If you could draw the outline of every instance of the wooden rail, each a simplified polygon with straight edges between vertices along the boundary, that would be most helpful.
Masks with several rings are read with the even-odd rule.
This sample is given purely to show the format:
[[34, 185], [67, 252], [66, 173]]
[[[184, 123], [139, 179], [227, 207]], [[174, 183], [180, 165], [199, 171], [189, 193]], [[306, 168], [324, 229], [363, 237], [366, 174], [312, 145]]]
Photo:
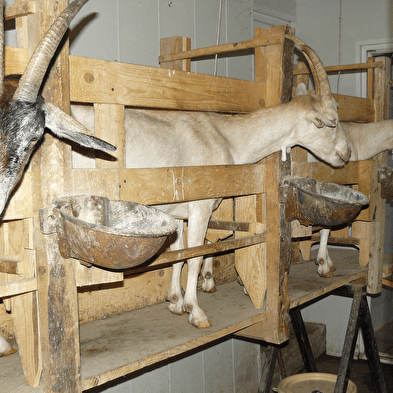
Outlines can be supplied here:
[[178, 60], [191, 59], [204, 58], [218, 54], [225, 54], [242, 51], [259, 47], [263, 47], [271, 45], [279, 44], [283, 42], [283, 36], [277, 36], [275, 37], [263, 38], [255, 39], [234, 43], [220, 45], [202, 48], [199, 48], [194, 50], [184, 51], [180, 53], [175, 53], [164, 55], [159, 56], [159, 60], [160, 64], [167, 62], [170, 62]]

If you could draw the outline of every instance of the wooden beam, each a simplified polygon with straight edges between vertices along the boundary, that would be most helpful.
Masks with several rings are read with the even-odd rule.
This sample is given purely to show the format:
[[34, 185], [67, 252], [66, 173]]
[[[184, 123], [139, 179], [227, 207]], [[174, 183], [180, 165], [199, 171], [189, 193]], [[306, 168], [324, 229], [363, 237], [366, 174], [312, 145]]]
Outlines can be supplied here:
[[246, 112], [258, 109], [264, 106], [263, 86], [254, 82], [207, 75], [159, 68], [70, 56], [71, 88], [71, 101], [85, 103], [104, 103], [153, 108], [211, 111], [240, 112]]
[[4, 283], [0, 283], [0, 298], [23, 294], [24, 293], [35, 291], [37, 290], [37, 278], [27, 278], [25, 279], [17, 280], [9, 282]]
[[149, 169], [119, 169], [120, 191], [120, 199], [143, 203], [147, 205], [188, 201], [212, 198], [228, 197], [261, 193], [265, 191], [265, 180], [264, 165], [241, 165], [161, 168]]
[[[356, 71], [372, 69], [377, 68], [381, 68], [383, 67], [383, 63], [378, 61], [378, 62], [361, 63], [355, 64], [340, 65], [330, 66], [326, 66], [325, 69], [327, 73], [333, 73], [345, 71]], [[311, 72], [309, 68], [303, 68], [301, 69], [295, 69], [293, 72], [294, 76], [311, 74]]]
[[14, 19], [25, 16], [33, 14], [36, 12], [36, 2], [34, 1], [25, 1], [17, 3], [5, 7], [4, 18], [5, 21], [13, 20]]
[[240, 42], [208, 47], [191, 50], [184, 51], [180, 53], [173, 53], [159, 56], [159, 63], [172, 62], [178, 60], [204, 58], [218, 54], [226, 54], [252, 49], [259, 47], [278, 44], [283, 42], [283, 37], [265, 37], [267, 38], [254, 39]]
[[205, 256], [251, 246], [266, 242], [266, 233], [263, 233], [237, 239], [227, 240], [220, 242], [173, 251], [163, 253], [156, 257], [153, 262], [146, 266], [141, 268], [134, 268], [128, 271], [125, 275], [131, 275], [138, 274], [147, 270], [158, 269], [170, 266], [177, 262], [200, 256]]

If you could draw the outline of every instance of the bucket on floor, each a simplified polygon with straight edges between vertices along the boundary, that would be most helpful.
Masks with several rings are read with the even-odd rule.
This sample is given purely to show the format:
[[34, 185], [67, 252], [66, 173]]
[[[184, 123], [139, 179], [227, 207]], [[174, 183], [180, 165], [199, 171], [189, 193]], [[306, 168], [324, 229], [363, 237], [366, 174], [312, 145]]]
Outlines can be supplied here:
[[[291, 376], [284, 379], [279, 383], [278, 388], [278, 393], [311, 393], [315, 392], [328, 393], [334, 393], [334, 390], [337, 378], [337, 375], [324, 373], [304, 373]], [[355, 384], [350, 380], [348, 382], [347, 393], [357, 393], [357, 388]]]

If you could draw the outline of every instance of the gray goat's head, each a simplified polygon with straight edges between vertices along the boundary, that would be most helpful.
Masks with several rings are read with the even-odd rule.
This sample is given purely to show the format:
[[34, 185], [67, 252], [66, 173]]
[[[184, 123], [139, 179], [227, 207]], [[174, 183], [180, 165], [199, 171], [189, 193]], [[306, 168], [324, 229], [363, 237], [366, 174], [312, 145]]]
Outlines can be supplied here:
[[58, 17], [37, 47], [21, 78], [10, 77], [4, 78], [4, 25], [3, 20], [4, 0], [0, 0], [0, 129], [0, 215], [3, 211], [6, 203], [13, 189], [21, 177], [25, 167], [38, 141], [42, 139], [46, 127], [58, 137], [67, 139], [86, 147], [104, 151], [115, 151], [115, 147], [99, 139], [85, 134], [87, 130], [70, 116], [55, 106], [45, 101], [38, 93], [50, 62], [71, 21], [81, 8], [89, 0], [75, 0]]

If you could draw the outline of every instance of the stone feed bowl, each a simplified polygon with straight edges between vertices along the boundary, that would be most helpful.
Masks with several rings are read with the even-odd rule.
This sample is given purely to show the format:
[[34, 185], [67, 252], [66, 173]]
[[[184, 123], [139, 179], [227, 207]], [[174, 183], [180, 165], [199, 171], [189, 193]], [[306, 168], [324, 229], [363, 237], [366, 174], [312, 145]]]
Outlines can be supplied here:
[[285, 181], [288, 187], [286, 210], [286, 218], [288, 222], [294, 219], [299, 220], [302, 225], [313, 225], [325, 227], [332, 227], [341, 225], [352, 221], [357, 215], [363, 206], [369, 204], [369, 198], [362, 193], [351, 188], [333, 183], [320, 181], [314, 179], [302, 178], [296, 178]]
[[91, 264], [110, 269], [127, 269], [142, 264], [155, 255], [170, 234], [176, 230], [177, 226], [173, 217], [154, 208], [137, 203], [113, 200], [104, 197], [90, 196], [70, 197], [59, 209], [63, 228], [59, 243], [60, 253], [67, 258], [72, 257]]

